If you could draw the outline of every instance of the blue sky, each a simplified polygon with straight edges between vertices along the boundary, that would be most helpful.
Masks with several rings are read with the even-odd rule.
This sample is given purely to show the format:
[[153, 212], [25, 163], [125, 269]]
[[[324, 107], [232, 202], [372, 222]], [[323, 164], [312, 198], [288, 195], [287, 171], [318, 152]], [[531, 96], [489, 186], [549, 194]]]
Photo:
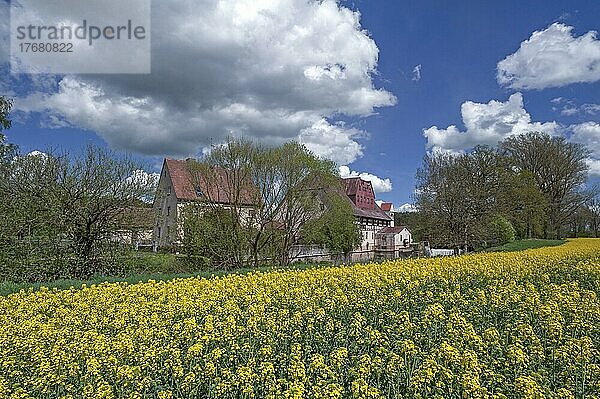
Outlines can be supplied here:
[[[428, 148], [455, 151], [533, 126], [554, 134], [562, 134], [598, 149], [595, 160], [600, 159], [600, 79], [600, 55], [594, 53], [600, 46], [592, 34], [584, 44], [576, 40], [599, 27], [600, 1], [469, 1], [443, 2], [353, 1], [325, 10], [306, 9], [290, 0], [296, 7], [280, 26], [283, 32], [303, 23], [317, 33], [316, 38], [328, 36], [330, 30], [343, 39], [349, 31], [339, 28], [351, 18], [345, 11], [360, 11], [360, 26], [347, 45], [335, 37], [329, 45], [315, 44], [315, 39], [281, 43], [293, 47], [293, 60], [258, 40], [238, 42], [230, 58], [241, 63], [240, 71], [226, 66], [215, 72], [200, 64], [197, 74], [185, 62], [161, 57], [161, 49], [153, 47], [153, 80], [90, 76], [9, 79], [3, 66], [3, 91], [18, 98], [16, 122], [7, 135], [25, 151], [50, 147], [76, 152], [90, 141], [132, 152], [146, 162], [149, 171], [156, 171], [162, 155], [183, 156], [185, 152], [198, 153], [210, 142], [218, 142], [224, 134], [209, 133], [223, 130], [275, 143], [298, 135], [324, 156], [333, 157], [348, 170], [378, 176], [381, 188], [378, 197], [399, 205], [411, 201], [415, 172]], [[592, 66], [578, 74], [559, 73], [554, 81], [535, 75], [547, 72], [523, 70], [523, 60], [544, 58], [542, 43], [519, 53], [520, 47], [536, 30], [542, 33], [539, 39], [572, 38], [563, 45], [581, 46], [573, 53]], [[262, 66], [259, 78], [251, 85], [237, 83], [228, 88], [228, 82], [253, 68], [249, 61], [257, 51], [267, 53], [252, 62]], [[515, 53], [517, 57], [504, 66], [514, 79], [511, 83], [497, 81], [498, 62]], [[373, 100], [342, 101], [343, 97], [371, 85]], [[182, 16], [166, 16], [164, 21], [153, 20], [153, 37], [163, 33], [163, 28]], [[301, 67], [305, 74], [286, 91], [285, 84], [298, 75], [281, 75], [281, 65], [288, 72]], [[326, 69], [312, 59], [306, 65], [297, 60], [316, 52], [328, 61]], [[267, 28], [259, 32], [260, 23], [253, 21], [250, 36], [282, 35]], [[110, 113], [124, 112], [119, 122], [99, 113], [117, 103], [121, 106]], [[211, 111], [221, 103], [229, 104], [213, 116], [200, 105], [190, 108], [189, 104], [211, 103]], [[129, 116], [148, 125], [148, 141], [138, 124], [122, 122]], [[198, 81], [198, 91], [185, 94], [188, 80]], [[214, 83], [197, 75], [214, 73], [224, 80]], [[195, 18], [217, 18], [210, 11], [196, 10]], [[187, 131], [197, 112], [207, 117]], [[153, 120], [153, 115], [177, 119], [177, 124]], [[460, 106], [470, 101], [463, 109], [473, 128], [464, 125]], [[101, 104], [72, 111], [87, 100]], [[341, 101], [329, 107], [325, 92], [337, 95], [329, 102]], [[379, 56], [375, 70], [369, 68], [378, 48]], [[339, 80], [320, 91], [325, 79]], [[556, 69], [569, 70], [568, 58]], [[90, 87], [103, 90], [101, 94], [89, 95]], [[214, 56], [202, 47], [202, 59]], [[304, 123], [294, 115], [311, 115]], [[428, 139], [423, 131], [435, 126]], [[119, 124], [113, 131], [102, 124]], [[327, 142], [340, 144], [328, 151]], [[557, 65], [564, 60], [560, 56], [551, 62]], [[145, 100], [142, 107], [130, 99]], [[370, 81], [363, 79], [365, 70], [369, 71]], [[167, 88], [156, 82], [164, 77]], [[420, 78], [416, 79], [416, 66], [420, 68]], [[270, 124], [258, 120], [263, 114]], [[365, 36], [375, 42], [375, 51]], [[552, 31], [552, 23], [563, 24]], [[350, 65], [356, 60], [356, 74]], [[369, 31], [363, 38], [360, 29]], [[447, 127], [456, 125], [455, 133]]]

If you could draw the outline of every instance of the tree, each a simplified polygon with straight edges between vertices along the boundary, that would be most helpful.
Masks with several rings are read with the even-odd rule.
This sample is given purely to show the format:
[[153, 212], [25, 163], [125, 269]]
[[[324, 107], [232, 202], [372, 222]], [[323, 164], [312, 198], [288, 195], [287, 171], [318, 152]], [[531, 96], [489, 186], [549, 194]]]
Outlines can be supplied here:
[[515, 240], [515, 230], [510, 222], [504, 216], [500, 215], [496, 215], [492, 220], [490, 228], [493, 235], [492, 239], [493, 238], [498, 244], [503, 245], [507, 243], [511, 242]]
[[589, 209], [590, 226], [594, 237], [599, 238], [600, 222], [600, 200], [597, 196], [588, 201], [587, 205], [588, 211]]
[[[256, 267], [260, 260], [266, 258], [264, 252], [269, 252], [269, 258], [275, 255], [278, 263], [285, 265], [292, 261], [289, 257], [292, 246], [298, 242], [302, 227], [318, 213], [320, 209], [318, 194], [323, 188], [329, 187], [338, 180], [333, 163], [318, 158], [303, 146], [294, 142], [289, 142], [278, 147], [268, 147], [246, 140], [236, 140], [230, 139], [223, 145], [214, 147], [200, 162], [191, 160], [188, 163], [195, 187], [201, 188], [199, 204], [207, 208], [226, 208], [232, 212], [237, 222], [227, 230], [232, 236], [232, 240], [241, 244], [231, 249], [237, 253], [231, 257], [237, 266], [251, 262]], [[278, 254], [271, 254], [276, 250]]]
[[548, 208], [548, 217], [544, 227], [544, 237], [552, 235], [558, 238], [561, 234], [560, 228], [590, 197], [590, 193], [583, 190], [582, 188], [587, 179], [588, 168], [586, 161], [590, 153], [583, 145], [569, 142], [563, 137], [552, 137], [547, 134], [532, 132], [525, 134], [510, 137], [501, 142], [500, 146], [514, 168], [520, 171], [526, 171], [532, 174], [540, 191], [545, 195]]
[[2, 168], [2, 174], [0, 178], [0, 192], [3, 198], [11, 198], [11, 201], [3, 201], [0, 207], [0, 235], [6, 239], [17, 237], [48, 237], [58, 234], [63, 220], [62, 211], [58, 194], [58, 183], [66, 162], [65, 157], [56, 157], [44, 154], [17, 157], [9, 164]]
[[228, 269], [239, 266], [240, 261], [237, 257], [239, 253], [245, 250], [246, 240], [236, 240], [237, 236], [232, 231], [237, 228], [238, 222], [236, 216], [231, 209], [219, 208], [208, 208], [191, 204], [184, 209], [184, 229], [183, 250], [190, 260], [197, 263], [205, 258], [204, 262], [220, 269]]
[[1, 133], [11, 127], [11, 121], [9, 118], [9, 114], [12, 107], [12, 100], [2, 96], [0, 96], [0, 167], [12, 162], [18, 153], [18, 149], [16, 145], [6, 142], [6, 137]]
[[503, 214], [515, 229], [516, 236], [522, 239], [543, 236], [543, 229], [547, 216], [548, 206], [546, 196], [540, 191], [532, 174], [528, 171], [515, 171], [509, 166], [507, 166], [500, 199], [501, 205], [498, 211]]
[[489, 223], [500, 207], [499, 194], [502, 188], [504, 166], [502, 160], [494, 150], [488, 147], [478, 147], [468, 154], [455, 155], [443, 153], [432, 153], [425, 156], [423, 167], [418, 170], [417, 175], [416, 205], [419, 210], [418, 219], [422, 229], [423, 238], [437, 245], [452, 246], [480, 244], [488, 235]]
[[[84, 155], [72, 158], [67, 155], [41, 154], [18, 157], [9, 165], [3, 168], [0, 178], [0, 195], [11, 200], [3, 202], [0, 208], [0, 237], [7, 248], [14, 252], [13, 262], [18, 262], [26, 269], [37, 267], [38, 263], [48, 264], [48, 268], [35, 273], [41, 278], [74, 277], [84, 277], [104, 271], [102, 267], [106, 266], [106, 255], [116, 247], [110, 241], [117, 228], [119, 218], [124, 210], [146, 196], [153, 187], [148, 183], [132, 177], [140, 167], [130, 159], [96, 147], [89, 147]], [[66, 267], [60, 259], [65, 259]], [[39, 279], [34, 276], [26, 279]], [[69, 270], [62, 270], [63, 265]], [[22, 260], [23, 256], [30, 260]]]
[[346, 260], [349, 253], [362, 243], [362, 239], [360, 230], [353, 214], [353, 209], [349, 202], [341, 194], [341, 186], [338, 191], [323, 192], [323, 196], [324, 210], [319, 217], [309, 221], [303, 226], [301, 235], [304, 243], [322, 245], [329, 250], [331, 255], [342, 254]]
[[[226, 267], [243, 267], [248, 261], [248, 242], [259, 241], [251, 230], [256, 223], [255, 208], [259, 203], [260, 199], [252, 180], [252, 171], [260, 148], [250, 141], [231, 139], [222, 145], [214, 147], [200, 162], [192, 159], [188, 160], [187, 165], [199, 198], [194, 205], [190, 205], [195, 208], [186, 212], [185, 217], [193, 217], [198, 221], [191, 221], [187, 224], [202, 223], [204, 212], [213, 219], [211, 223], [215, 226], [220, 226], [221, 233], [218, 237], [223, 244], [223, 250], [228, 254], [214, 255], [214, 261], [219, 264], [221, 259], [227, 259], [230, 264]], [[253, 248], [258, 248], [260, 244], [256, 244]], [[254, 258], [258, 261], [258, 253]]]
[[118, 217], [125, 208], [148, 196], [154, 188], [153, 182], [132, 178], [141, 167], [131, 159], [97, 147], [89, 146], [84, 155], [73, 160], [65, 162], [60, 174], [57, 187], [59, 201], [64, 219], [65, 233], [74, 240], [76, 252], [86, 263], [93, 260], [95, 251], [100, 243], [110, 238], [115, 230], [115, 225]]
[[594, 195], [594, 190], [584, 189], [587, 176], [587, 164], [588, 150], [581, 145], [567, 142], [565, 138], [536, 133], [529, 133], [523, 135], [511, 137], [500, 143], [500, 148], [478, 147], [467, 153], [456, 155], [436, 153], [427, 155], [422, 168], [418, 170], [416, 200], [419, 210], [418, 219], [424, 238], [441, 245], [476, 244], [485, 244], [486, 237], [494, 237], [494, 218], [499, 214], [512, 225], [517, 236], [522, 238], [538, 236], [561, 236], [563, 227], [569, 225], [574, 234], [586, 228], [582, 223], [585, 218], [581, 212], [586, 202]]
[[289, 256], [293, 245], [297, 244], [300, 237], [303, 226], [317, 215], [321, 209], [321, 201], [318, 195], [324, 190], [339, 184], [339, 178], [336, 174], [334, 164], [330, 161], [319, 159], [302, 145], [295, 142], [288, 142], [279, 148], [273, 156], [277, 166], [273, 181], [274, 185], [280, 193], [280, 199], [276, 205], [276, 220], [281, 224], [283, 233], [281, 246], [280, 261], [281, 265], [287, 265], [291, 260]]

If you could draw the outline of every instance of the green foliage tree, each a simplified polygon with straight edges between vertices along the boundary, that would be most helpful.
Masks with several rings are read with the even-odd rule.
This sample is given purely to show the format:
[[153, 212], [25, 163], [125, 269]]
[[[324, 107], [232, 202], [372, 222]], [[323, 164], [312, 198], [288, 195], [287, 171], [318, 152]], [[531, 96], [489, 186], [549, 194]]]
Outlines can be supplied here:
[[562, 236], [561, 228], [568, 220], [581, 207], [592, 197], [594, 193], [581, 189], [587, 179], [588, 168], [586, 161], [589, 155], [589, 151], [584, 145], [569, 142], [563, 137], [553, 137], [547, 134], [532, 132], [526, 134], [509, 137], [500, 144], [501, 149], [513, 167], [519, 171], [526, 171], [532, 175], [539, 189], [546, 197], [547, 211], [547, 217], [544, 224], [544, 238]]
[[94, 274], [112, 273], [122, 266], [115, 259], [116, 244], [111, 241], [116, 231], [119, 217], [124, 210], [146, 196], [154, 188], [148, 183], [131, 178], [140, 167], [130, 159], [96, 147], [89, 147], [83, 156], [70, 157], [66, 154], [59, 156], [52, 153], [17, 157], [11, 164], [3, 168], [0, 178], [0, 193], [3, 198], [11, 198], [0, 206], [0, 238], [5, 256], [2, 260], [4, 270], [16, 279], [37, 280], [72, 277], [88, 277]]
[[452, 246], [477, 245], [488, 236], [489, 223], [499, 206], [499, 193], [502, 189], [504, 167], [502, 160], [494, 150], [488, 147], [478, 147], [472, 153], [457, 155], [438, 153], [427, 154], [422, 168], [417, 172], [417, 187], [415, 198], [419, 212], [418, 216], [420, 235], [435, 245]]
[[0, 168], [12, 162], [18, 153], [18, 147], [11, 143], [6, 143], [6, 137], [1, 133], [11, 127], [11, 121], [9, 118], [9, 114], [12, 107], [12, 100], [6, 97], [0, 96]]
[[303, 227], [301, 235], [304, 243], [322, 245], [332, 254], [342, 254], [346, 261], [350, 252], [360, 245], [362, 240], [359, 227], [356, 222], [351, 204], [337, 192], [330, 192], [323, 195], [324, 210], [318, 217], [306, 223]]
[[511, 171], [506, 173], [500, 200], [501, 204], [498, 211], [502, 212], [514, 227], [517, 237], [521, 239], [540, 237], [543, 235], [544, 224], [547, 217], [548, 207], [547, 198], [539, 189], [532, 174], [527, 171], [521, 171], [517, 172], [507, 169]]
[[188, 204], [184, 210], [184, 222], [183, 227], [184, 231], [183, 250], [190, 260], [197, 265], [205, 265], [225, 270], [242, 266], [244, 260], [239, 258], [246, 252], [246, 240], [240, 238], [238, 220], [232, 209], [207, 207], [200, 203]]
[[490, 229], [492, 234], [493, 234], [492, 238], [496, 241], [497, 244], [502, 245], [506, 244], [515, 240], [515, 230], [510, 221], [501, 215], [496, 215], [492, 220], [490, 224]]
[[235, 216], [233, 225], [228, 225], [225, 230], [231, 235], [231, 240], [240, 244], [228, 249], [237, 253], [229, 258], [235, 260], [235, 265], [251, 264], [256, 267], [261, 260], [268, 259], [285, 266], [291, 261], [290, 254], [293, 245], [298, 243], [302, 227], [320, 211], [320, 203], [318, 193], [338, 181], [333, 163], [318, 158], [299, 143], [289, 142], [277, 147], [267, 147], [244, 139], [230, 139], [223, 145], [214, 147], [200, 162], [189, 160], [188, 165], [196, 187], [203, 187], [199, 201], [206, 207], [221, 208], [225, 205]]
[[438, 153], [428, 154], [417, 174], [416, 204], [419, 209], [417, 233], [434, 244], [452, 246], [462, 244], [476, 245], [483, 244], [487, 237], [493, 236], [494, 215], [502, 214], [513, 227], [518, 238], [562, 236], [565, 224], [573, 233], [584, 229], [581, 210], [594, 193], [592, 189], [583, 189], [587, 176], [587, 166], [586, 161], [589, 151], [581, 145], [568, 142], [563, 138], [534, 132], [511, 137], [500, 143], [499, 148], [477, 147], [471, 152], [458, 155]]

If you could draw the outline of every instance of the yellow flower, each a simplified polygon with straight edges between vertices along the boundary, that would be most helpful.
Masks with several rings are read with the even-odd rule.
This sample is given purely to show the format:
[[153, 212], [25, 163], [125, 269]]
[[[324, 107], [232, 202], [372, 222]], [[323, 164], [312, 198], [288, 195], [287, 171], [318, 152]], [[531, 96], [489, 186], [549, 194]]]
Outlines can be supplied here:
[[448, 258], [412, 259], [296, 271], [286, 270], [211, 278], [190, 278], [132, 284], [106, 283], [67, 290], [31, 289], [0, 298], [0, 398], [208, 398], [231, 397], [258, 398], [382, 398], [386, 397], [543, 398], [599, 397], [600, 382], [600, 239], [577, 239], [555, 247], [509, 253], [484, 253]]

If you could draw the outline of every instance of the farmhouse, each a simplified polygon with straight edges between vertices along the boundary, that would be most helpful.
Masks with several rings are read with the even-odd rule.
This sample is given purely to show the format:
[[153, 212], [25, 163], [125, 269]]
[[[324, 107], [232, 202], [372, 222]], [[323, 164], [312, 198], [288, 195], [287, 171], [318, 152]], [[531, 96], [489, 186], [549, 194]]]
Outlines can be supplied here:
[[[200, 172], [194, 171], [189, 167], [190, 163], [197, 162], [191, 159], [185, 160], [164, 159], [163, 165], [153, 206], [155, 226], [153, 232], [153, 239], [155, 247], [174, 247], [181, 244], [183, 237], [183, 211], [186, 205], [199, 200], [204, 200], [225, 207], [231, 206], [231, 180], [229, 175], [226, 171], [220, 170], [215, 171], [217, 176], [218, 184], [211, 184], [206, 177], [202, 176]], [[241, 191], [241, 202], [246, 213], [252, 212], [252, 201], [249, 190]]]
[[[229, 173], [223, 170], [216, 171], [218, 184], [209, 184], [208, 179], [195, 169], [190, 167], [195, 161], [190, 159], [184, 160], [165, 159], [163, 165], [153, 206], [154, 221], [153, 232], [153, 242], [155, 247], [176, 247], [181, 245], [183, 237], [183, 211], [186, 205], [201, 200], [226, 208], [232, 206], [230, 193], [232, 185]], [[345, 196], [350, 203], [362, 237], [361, 245], [352, 254], [352, 261], [368, 260], [377, 256], [396, 257], [411, 249], [412, 239], [407, 227], [394, 228], [393, 207], [391, 203], [382, 203], [383, 209], [377, 203], [371, 182], [358, 177], [342, 179]], [[242, 190], [241, 198], [242, 207], [240, 217], [247, 217], [254, 209], [251, 190]]]
[[354, 215], [360, 227], [361, 233], [363, 239], [361, 245], [355, 252], [354, 261], [369, 259], [373, 258], [376, 247], [376, 233], [382, 229], [391, 226], [393, 222], [393, 218], [383, 211], [376, 202], [373, 188], [371, 182], [364, 180], [359, 177], [343, 179], [345, 186], [346, 194], [352, 203]]
[[400, 257], [404, 254], [412, 251], [412, 235], [406, 226], [389, 226], [391, 227], [386, 227], [377, 232], [376, 237], [376, 251], [379, 256], [392, 259]]

